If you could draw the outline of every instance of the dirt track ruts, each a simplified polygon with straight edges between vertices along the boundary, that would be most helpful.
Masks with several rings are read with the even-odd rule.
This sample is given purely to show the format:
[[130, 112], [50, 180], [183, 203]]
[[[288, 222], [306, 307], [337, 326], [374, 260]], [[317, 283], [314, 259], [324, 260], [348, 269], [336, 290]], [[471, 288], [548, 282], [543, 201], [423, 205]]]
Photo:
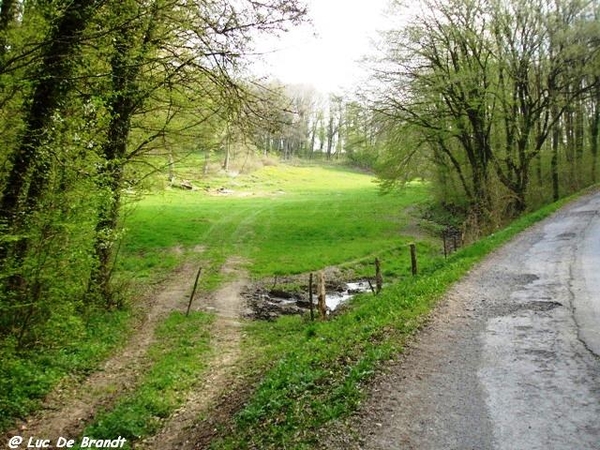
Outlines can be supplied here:
[[[5, 434], [2, 441], [7, 442], [10, 436], [21, 435], [27, 443], [29, 437], [48, 439], [54, 443], [59, 437], [74, 438], [78, 436], [100, 408], [107, 408], [123, 393], [134, 389], [140, 375], [144, 373], [147, 349], [153, 344], [155, 327], [172, 311], [185, 311], [197, 268], [194, 264], [186, 263], [181, 267], [146, 300], [145, 314], [140, 326], [133, 333], [125, 347], [104, 362], [101, 369], [91, 375], [79, 384], [71, 383], [66, 387], [57, 387], [48, 395], [39, 411]], [[207, 298], [195, 301], [194, 308], [214, 313], [216, 318], [211, 329], [211, 358], [200, 386], [188, 395], [186, 402], [165, 424], [164, 428], [156, 436], [135, 444], [136, 448], [159, 448], [163, 450], [189, 448], [194, 444], [189, 439], [188, 430], [195, 424], [200, 414], [215, 402], [231, 381], [233, 369], [240, 355], [241, 329], [240, 319], [244, 302], [240, 294], [246, 282], [245, 273], [238, 268], [242, 261], [230, 257], [221, 270], [232, 279]]]

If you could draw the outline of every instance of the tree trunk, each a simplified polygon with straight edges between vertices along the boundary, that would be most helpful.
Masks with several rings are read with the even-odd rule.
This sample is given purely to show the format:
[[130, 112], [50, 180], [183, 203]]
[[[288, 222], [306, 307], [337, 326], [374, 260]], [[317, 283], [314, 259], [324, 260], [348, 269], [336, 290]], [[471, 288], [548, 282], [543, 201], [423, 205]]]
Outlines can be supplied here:
[[333, 116], [330, 114], [327, 131], [327, 160], [330, 160], [332, 155], [333, 142], [334, 138]]
[[[557, 201], [560, 197], [559, 178], [558, 165], [559, 167], [559, 147], [561, 130], [560, 129], [559, 122], [555, 122], [552, 132], [552, 140], [551, 145], [552, 151], [551, 166], [552, 188], [553, 197], [553, 201]], [[557, 115], [556, 109], [557, 108], [553, 108], [553, 116]]]
[[[9, 157], [9, 171], [0, 202], [0, 223], [5, 225], [12, 233], [18, 233], [20, 228], [25, 225], [28, 219], [37, 206], [45, 190], [51, 166], [50, 158], [38, 150], [47, 140], [48, 131], [51, 127], [54, 115], [74, 86], [72, 76], [75, 69], [75, 57], [82, 33], [101, 0], [75, 0], [68, 3], [64, 12], [57, 21], [48, 38], [49, 45], [42, 50], [42, 62], [35, 77], [33, 93], [25, 118], [22, 135], [19, 146]], [[28, 247], [24, 237], [12, 249], [13, 256], [18, 260], [22, 258]], [[4, 263], [9, 251], [4, 245], [0, 250], [0, 264]]]
[[9, 48], [10, 44], [7, 38], [7, 32], [15, 18], [17, 10], [18, 2], [15, 0], [2, 0], [0, 7], [0, 61], [3, 61], [3, 58]]
[[229, 170], [230, 161], [231, 155], [231, 139], [229, 127], [228, 125], [227, 130], [227, 134], [225, 138], [225, 157], [222, 165], [222, 169], [226, 172], [230, 171]]
[[118, 95], [112, 106], [113, 113], [109, 126], [108, 139], [103, 148], [104, 165], [98, 175], [99, 183], [99, 189], [105, 192], [107, 199], [102, 202], [98, 214], [98, 219], [95, 230], [94, 250], [96, 261], [96, 265], [90, 276], [90, 290], [99, 294], [109, 307], [112, 302], [112, 294], [110, 288], [110, 281], [112, 270], [114, 235], [118, 222], [120, 202], [120, 191], [122, 183], [123, 167], [122, 165], [126, 155], [127, 143], [130, 127], [130, 121], [132, 113], [129, 99]]
[[168, 177], [169, 183], [173, 182], [175, 177], [174, 172], [174, 165], [175, 163], [174, 158], [173, 151], [172, 147], [167, 145], [166, 141], [163, 135], [163, 147], [167, 147], [168, 155]]
[[206, 149], [205, 153], [203, 169], [203, 176], [207, 176], [209, 172], [210, 156], [210, 151]]
[[584, 128], [584, 104], [580, 101], [574, 102], [574, 136], [573, 138], [575, 150], [575, 189], [579, 190], [582, 186], [586, 184], [585, 179], [585, 172], [581, 169], [583, 169]]
[[568, 165], [569, 183], [569, 189], [572, 190], [575, 185], [576, 174], [575, 153], [574, 124], [574, 114], [571, 106], [569, 106], [564, 114], [565, 121], [564, 122], [565, 150], [566, 160]]
[[[101, 295], [107, 306], [111, 306], [113, 298], [110, 288], [110, 281], [112, 270], [114, 235], [118, 223], [123, 173], [123, 168], [127, 158], [127, 146], [131, 125], [131, 120], [136, 108], [139, 104], [139, 92], [136, 84], [140, 73], [140, 62], [138, 58], [147, 52], [155, 22], [151, 19], [143, 36], [141, 48], [134, 46], [136, 27], [128, 28], [129, 33], [123, 32], [118, 34], [114, 44], [115, 52], [111, 60], [112, 80], [112, 99], [109, 106], [111, 117], [108, 127], [107, 140], [102, 149], [103, 164], [98, 174], [98, 187], [101, 192], [105, 192], [107, 199], [99, 207], [94, 246], [96, 265], [90, 276], [90, 288]], [[122, 14], [126, 14], [128, 5], [122, 4]]]
[[317, 121], [315, 120], [312, 124], [310, 132], [310, 146], [309, 153], [308, 155], [310, 159], [312, 159], [315, 149], [316, 138], [317, 130]]

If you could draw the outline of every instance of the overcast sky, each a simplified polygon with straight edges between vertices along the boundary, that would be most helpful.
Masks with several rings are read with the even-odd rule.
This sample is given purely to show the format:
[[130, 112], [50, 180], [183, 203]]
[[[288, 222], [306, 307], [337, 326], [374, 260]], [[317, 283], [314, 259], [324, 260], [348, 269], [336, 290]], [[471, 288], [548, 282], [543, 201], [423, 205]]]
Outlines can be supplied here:
[[269, 75], [287, 84], [310, 84], [324, 93], [331, 92], [340, 92], [344, 89], [349, 89], [364, 76], [358, 61], [371, 50], [371, 40], [377, 37], [376, 30], [385, 27], [385, 11], [389, 0], [305, 0], [309, 8], [309, 15], [313, 22], [312, 26], [307, 25], [294, 29], [277, 39], [263, 39], [258, 45], [258, 49], [263, 55], [264, 63], [258, 64], [256, 70], [260, 75]]

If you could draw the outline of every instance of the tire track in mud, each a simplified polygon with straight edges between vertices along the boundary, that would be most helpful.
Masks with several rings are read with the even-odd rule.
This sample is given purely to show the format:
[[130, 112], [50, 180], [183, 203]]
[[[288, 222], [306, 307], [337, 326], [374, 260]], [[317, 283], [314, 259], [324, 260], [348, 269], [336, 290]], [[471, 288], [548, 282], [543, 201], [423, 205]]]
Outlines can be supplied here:
[[193, 391], [189, 393], [183, 405], [167, 420], [159, 433], [145, 440], [135, 447], [149, 450], [159, 448], [163, 450], [187, 450], [195, 448], [194, 429], [204, 416], [208, 416], [213, 405], [219, 401], [221, 395], [235, 383], [235, 368], [241, 357], [242, 324], [239, 320], [244, 313], [244, 300], [241, 294], [248, 282], [247, 274], [239, 268], [243, 263], [241, 259], [233, 257], [228, 259], [221, 269], [221, 273], [230, 277], [231, 281], [227, 282], [207, 299], [204, 299], [197, 309], [201, 309], [216, 315], [211, 332], [211, 343], [212, 351], [211, 358], [205, 371], [205, 377]]
[[[197, 267], [192, 263], [186, 263], [174, 273], [170, 280], [156, 293], [149, 298], [145, 317], [124, 348], [104, 362], [101, 368], [79, 384], [65, 388], [58, 387], [47, 396], [41, 409], [35, 414], [20, 423], [2, 437], [6, 443], [11, 436], [20, 435], [27, 441], [31, 437], [43, 438], [55, 443], [59, 436], [74, 438], [82, 433], [86, 425], [90, 423], [99, 409], [109, 408], [124, 393], [134, 390], [147, 368], [146, 352], [155, 341], [154, 330], [172, 311], [185, 311]], [[241, 293], [248, 283], [247, 274], [239, 268], [243, 263], [241, 259], [233, 257], [228, 259], [221, 269], [221, 273], [231, 279], [215, 292], [196, 302], [196, 310], [203, 310], [216, 316], [211, 328], [211, 354], [203, 378], [195, 389], [189, 393], [183, 405], [165, 421], [163, 428], [154, 436], [133, 444], [135, 448], [168, 450], [193, 448], [190, 429], [197, 426], [200, 415], [210, 413], [210, 408], [235, 382], [235, 367], [241, 357], [242, 324], [239, 320], [244, 313], [244, 300]]]

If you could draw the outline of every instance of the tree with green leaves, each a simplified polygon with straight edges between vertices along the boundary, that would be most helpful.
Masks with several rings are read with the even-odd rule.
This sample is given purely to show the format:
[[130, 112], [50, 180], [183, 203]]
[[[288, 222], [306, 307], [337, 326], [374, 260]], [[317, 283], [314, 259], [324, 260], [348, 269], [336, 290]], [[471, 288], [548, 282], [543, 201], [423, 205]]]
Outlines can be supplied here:
[[[18, 336], [18, 343], [36, 342], [45, 324], [70, 323], [74, 330], [90, 298], [102, 300], [101, 305], [114, 306], [110, 283], [120, 224], [120, 209], [123, 191], [137, 184], [154, 165], [153, 155], [174, 142], [190, 151], [203, 146], [212, 147], [233, 111], [240, 111], [253, 99], [243, 75], [243, 60], [253, 40], [262, 33], [278, 33], [302, 20], [307, 10], [296, 0], [239, 1], [156, 0], [151, 2], [99, 0], [49, 2], [23, 3], [2, 2], [0, 9], [0, 35], [3, 52], [0, 58], [0, 129], [5, 131], [0, 188], [0, 226], [3, 232], [0, 242], [0, 334]], [[51, 321], [52, 316], [65, 319]]]
[[[376, 78], [380, 82], [374, 108], [414, 140], [411, 146], [417, 148], [439, 167], [448, 188], [456, 181], [461, 187], [461, 194], [454, 199], [463, 198], [476, 226], [484, 226], [498, 217], [519, 215], [527, 208], [532, 176], [535, 166], [538, 182], [542, 184], [547, 143], [552, 141], [554, 154], [551, 165], [554, 181], [558, 183], [559, 126], [571, 130], [566, 142], [575, 150], [567, 150], [568, 164], [576, 171], [583, 143], [583, 105], [588, 93], [595, 88], [588, 75], [598, 60], [598, 28], [590, 19], [597, 4], [575, 0], [552, 3], [542, 0], [533, 3], [520, 0], [502, 1], [456, 0], [441, 2], [425, 1], [423, 10], [406, 29], [389, 31], [385, 34], [386, 54], [379, 63]], [[397, 154], [400, 160], [417, 154], [402, 148]]]

